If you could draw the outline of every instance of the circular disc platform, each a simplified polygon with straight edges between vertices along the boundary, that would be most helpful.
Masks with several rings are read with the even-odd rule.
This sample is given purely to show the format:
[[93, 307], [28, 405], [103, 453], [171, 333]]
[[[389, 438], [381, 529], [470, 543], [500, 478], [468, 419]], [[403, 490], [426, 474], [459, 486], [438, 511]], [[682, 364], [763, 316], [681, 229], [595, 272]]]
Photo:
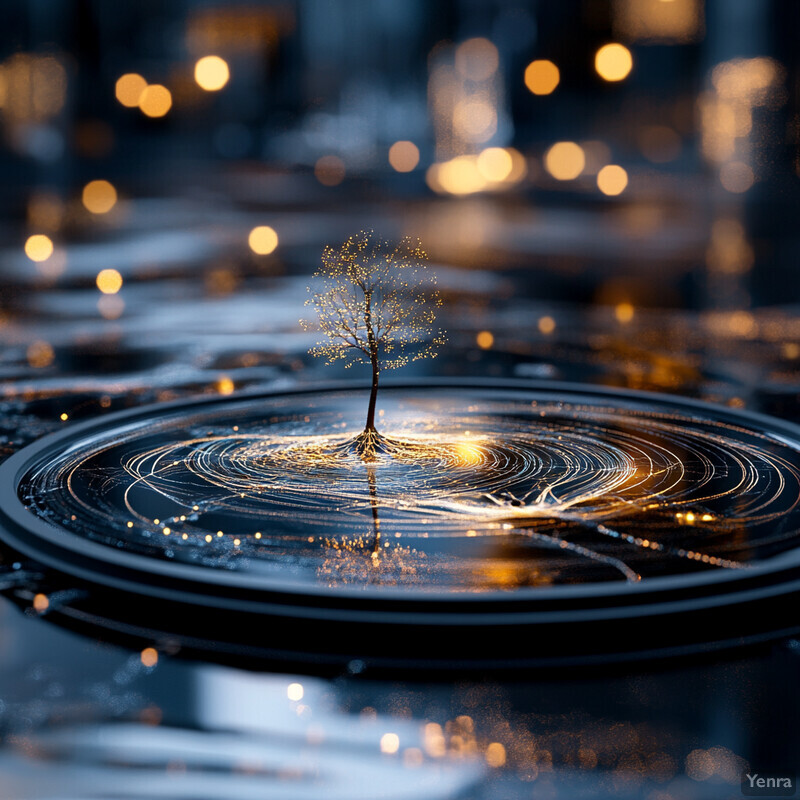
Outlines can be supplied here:
[[184, 401], [108, 415], [44, 438], [13, 456], [0, 469], [0, 536], [7, 545], [45, 567], [48, 587], [82, 590], [52, 609], [56, 618], [68, 625], [140, 638], [228, 659], [289, 663], [320, 671], [373, 668], [473, 669], [583, 665], [713, 650], [788, 635], [799, 627], [790, 595], [800, 590], [800, 428], [783, 421], [673, 397], [568, 384], [468, 381], [386, 385], [379, 395], [379, 435], [360, 438], [366, 390], [350, 385]]

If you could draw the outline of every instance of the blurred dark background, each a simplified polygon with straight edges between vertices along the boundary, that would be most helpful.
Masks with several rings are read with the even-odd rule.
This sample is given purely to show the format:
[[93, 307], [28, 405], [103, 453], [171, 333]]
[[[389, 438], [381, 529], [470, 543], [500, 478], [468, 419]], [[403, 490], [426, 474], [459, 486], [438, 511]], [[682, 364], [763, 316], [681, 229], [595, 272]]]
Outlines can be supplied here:
[[[677, 393], [800, 420], [800, 230], [796, 222], [800, 185], [800, 5], [792, 0], [368, 0], [260, 2], [4, 0], [0, 12], [0, 448], [3, 456], [65, 424], [145, 402], [358, 375], [315, 364], [306, 351], [315, 338], [299, 327], [308, 280], [324, 247], [362, 228], [420, 237], [438, 274], [450, 343], [442, 358], [409, 366], [407, 375], [467, 375], [570, 380]], [[2, 599], [0, 622], [0, 798], [106, 797], [110, 786], [130, 797], [321, 797], [486, 797], [738, 797], [741, 767], [793, 770], [798, 750], [798, 643], [790, 639], [708, 663], [623, 668], [612, 674], [428, 684], [256, 675], [114, 647], [66, 632]], [[36, 587], [12, 585], [24, 602], [35, 608]]]

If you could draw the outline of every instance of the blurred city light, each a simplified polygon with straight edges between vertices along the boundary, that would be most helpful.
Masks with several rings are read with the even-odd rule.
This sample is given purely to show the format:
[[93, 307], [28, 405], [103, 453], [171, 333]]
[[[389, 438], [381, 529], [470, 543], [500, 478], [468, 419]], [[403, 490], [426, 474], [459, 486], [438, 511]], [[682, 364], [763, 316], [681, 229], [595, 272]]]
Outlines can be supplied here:
[[553, 178], [563, 181], [575, 179], [581, 174], [585, 165], [585, 155], [583, 149], [575, 142], [565, 141], [554, 144], [547, 152], [545, 156], [545, 167]]
[[390, 148], [388, 156], [389, 162], [394, 169], [399, 172], [409, 172], [414, 170], [418, 165], [420, 158], [419, 150], [413, 142], [403, 140], [395, 142]]
[[98, 288], [103, 294], [112, 295], [118, 293], [123, 284], [123, 279], [120, 273], [115, 269], [108, 268], [100, 271], [96, 278], [96, 284]]
[[524, 79], [526, 87], [535, 95], [549, 95], [555, 90], [559, 83], [560, 79], [560, 73], [558, 68], [552, 61], [546, 60], [535, 60], [528, 65], [525, 71]]
[[278, 247], [278, 236], [275, 230], [269, 226], [257, 226], [251, 230], [248, 239], [249, 246], [254, 253], [261, 255], [266, 255], [271, 253]]
[[172, 97], [171, 93], [165, 86], [157, 84], [151, 84], [144, 89], [139, 100], [139, 106], [142, 112], [147, 116], [153, 118], [159, 118], [164, 116], [168, 113], [172, 106]]
[[595, 55], [595, 68], [600, 77], [609, 82], [616, 82], [624, 80], [629, 74], [633, 66], [632, 54], [624, 45], [617, 43], [611, 43], [600, 48]]
[[83, 204], [87, 210], [94, 214], [105, 214], [113, 208], [117, 201], [117, 193], [115, 188], [108, 180], [95, 180], [88, 183], [84, 188], [82, 194], [82, 200]]
[[48, 236], [41, 234], [30, 235], [26, 242], [24, 249], [28, 258], [35, 262], [43, 262], [50, 258], [54, 250], [53, 242]]
[[116, 98], [123, 106], [131, 108], [138, 107], [142, 94], [147, 87], [147, 82], [141, 75], [134, 73], [128, 73], [121, 76], [117, 81], [115, 85], [115, 94]]
[[628, 175], [625, 169], [618, 165], [605, 165], [599, 172], [597, 176], [597, 183], [598, 187], [603, 194], [610, 196], [615, 196], [620, 194], [624, 191], [628, 184]]
[[203, 89], [207, 91], [217, 91], [223, 88], [228, 82], [230, 75], [228, 64], [223, 58], [215, 55], [210, 55], [201, 58], [196, 62], [194, 72], [195, 79], [198, 85]]

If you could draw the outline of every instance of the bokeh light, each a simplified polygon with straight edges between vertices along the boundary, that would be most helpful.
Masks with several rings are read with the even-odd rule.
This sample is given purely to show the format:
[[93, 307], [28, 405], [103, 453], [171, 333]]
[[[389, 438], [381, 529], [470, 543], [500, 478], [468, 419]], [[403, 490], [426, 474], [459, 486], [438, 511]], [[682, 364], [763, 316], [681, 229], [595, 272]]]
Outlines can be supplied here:
[[497, 130], [497, 112], [494, 106], [485, 100], [475, 97], [469, 97], [458, 102], [455, 106], [453, 114], [453, 124], [457, 134], [466, 141], [474, 143], [484, 143], [493, 137]]
[[571, 180], [577, 178], [583, 170], [585, 165], [585, 155], [583, 150], [576, 142], [565, 141], [555, 143], [547, 152], [545, 156], [545, 167], [552, 177], [558, 180]]
[[631, 53], [624, 45], [617, 43], [611, 43], [600, 48], [595, 55], [595, 68], [599, 76], [608, 82], [615, 82], [623, 80], [629, 75], [633, 66], [633, 61]]
[[399, 738], [397, 734], [393, 733], [386, 733], [381, 737], [380, 744], [381, 753], [392, 754], [397, 753], [399, 746]]
[[509, 177], [514, 166], [512, 157], [505, 149], [493, 147], [484, 150], [477, 156], [477, 167], [482, 176], [488, 181], [494, 181], [498, 182], [503, 181]]
[[476, 337], [476, 341], [478, 345], [481, 349], [489, 349], [493, 346], [494, 342], [494, 338], [493, 334], [489, 331], [480, 331]]
[[615, 306], [614, 313], [618, 322], [625, 324], [629, 322], [633, 319], [635, 311], [633, 305], [628, 302], [621, 302]]
[[624, 191], [628, 184], [628, 175], [625, 169], [618, 165], [611, 164], [603, 167], [599, 172], [597, 176], [597, 183], [598, 187], [603, 194], [610, 196], [615, 196], [620, 194]]
[[560, 81], [560, 72], [558, 68], [552, 61], [546, 60], [535, 60], [527, 66], [524, 76], [525, 85], [533, 94], [541, 96], [551, 94], [557, 87]]
[[455, 55], [455, 65], [458, 72], [463, 78], [478, 82], [487, 80], [497, 71], [499, 63], [499, 57], [497, 49], [493, 43], [487, 39], [479, 37], [467, 40], [458, 46]]
[[83, 204], [87, 210], [94, 214], [105, 214], [113, 208], [117, 201], [117, 192], [114, 186], [108, 180], [93, 180], [84, 187], [82, 194], [82, 200]]
[[41, 262], [45, 261], [51, 257], [54, 250], [53, 242], [48, 236], [41, 234], [36, 234], [31, 236], [27, 239], [24, 247], [25, 253], [29, 259], [35, 262]]
[[136, 73], [128, 73], [121, 76], [117, 81], [115, 87], [115, 95], [117, 100], [125, 107], [134, 108], [139, 105], [142, 94], [147, 87], [147, 81], [140, 75]]
[[168, 113], [172, 106], [172, 94], [165, 86], [158, 84], [153, 84], [147, 86], [142, 93], [139, 100], [139, 106], [142, 112], [147, 116], [153, 118], [159, 118], [164, 116]]
[[755, 180], [754, 172], [750, 166], [742, 162], [734, 161], [723, 165], [720, 170], [720, 181], [723, 187], [728, 191], [732, 193], [741, 193], [745, 192], [751, 188]]
[[120, 273], [115, 269], [108, 268], [100, 271], [96, 278], [96, 284], [98, 288], [103, 294], [112, 295], [117, 293], [121, 288], [123, 284], [123, 279]]
[[320, 183], [326, 186], [335, 186], [339, 184], [343, 181], [346, 172], [345, 165], [341, 158], [333, 155], [327, 155], [318, 159], [315, 165], [314, 172], [315, 176]]
[[43, 368], [52, 364], [55, 357], [54, 349], [48, 341], [38, 340], [31, 343], [26, 350], [26, 357], [30, 366], [34, 368]]
[[221, 57], [214, 55], [210, 55], [201, 58], [196, 62], [194, 72], [195, 81], [204, 91], [219, 91], [228, 83], [230, 76], [230, 72], [227, 62]]
[[275, 230], [269, 226], [257, 226], [250, 231], [248, 238], [248, 242], [249, 246], [253, 252], [259, 255], [267, 255], [273, 252], [278, 246], [278, 236]]
[[389, 162], [393, 169], [399, 172], [409, 172], [414, 170], [418, 165], [420, 158], [419, 150], [413, 142], [405, 140], [401, 140], [396, 142], [390, 147], [388, 156]]

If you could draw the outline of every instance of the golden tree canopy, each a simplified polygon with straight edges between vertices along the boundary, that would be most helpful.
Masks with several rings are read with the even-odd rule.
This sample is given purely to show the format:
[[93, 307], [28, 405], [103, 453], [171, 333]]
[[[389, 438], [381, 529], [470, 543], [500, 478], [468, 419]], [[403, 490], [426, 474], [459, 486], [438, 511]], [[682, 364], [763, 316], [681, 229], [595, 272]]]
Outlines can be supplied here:
[[[338, 250], [328, 245], [323, 252], [321, 266], [314, 274], [314, 284], [308, 288], [311, 296], [305, 303], [316, 308], [320, 329], [325, 338], [308, 352], [326, 359], [327, 363], [348, 358], [347, 366], [357, 363], [378, 363], [381, 369], [394, 369], [416, 360], [434, 357], [445, 340], [443, 332], [435, 326], [436, 313], [442, 302], [437, 288], [435, 275], [426, 267], [427, 255], [418, 240], [406, 237], [395, 245], [379, 238], [371, 231], [361, 231], [346, 240]], [[304, 328], [311, 328], [313, 323], [303, 320]]]

